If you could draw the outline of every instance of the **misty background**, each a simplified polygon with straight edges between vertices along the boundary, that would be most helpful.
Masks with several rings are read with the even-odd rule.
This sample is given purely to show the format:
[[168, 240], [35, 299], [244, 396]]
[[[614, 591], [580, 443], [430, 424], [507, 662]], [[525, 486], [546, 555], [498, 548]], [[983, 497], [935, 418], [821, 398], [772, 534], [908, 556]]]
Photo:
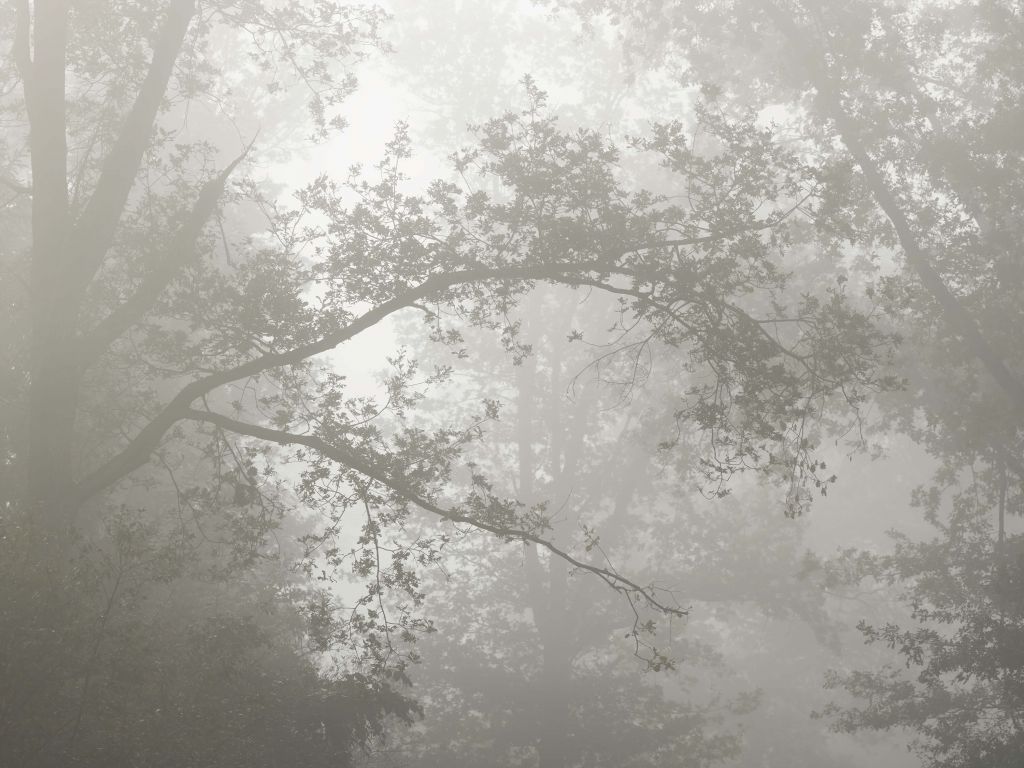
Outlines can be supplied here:
[[0, 14], [0, 762], [4, 766], [530, 766], [1016, 768], [1024, 763], [1024, 551], [1022, 543], [1024, 376], [1021, 341], [1024, 16], [1015, 2], [544, 0], [396, 0], [379, 6], [320, 0], [4, 0]]

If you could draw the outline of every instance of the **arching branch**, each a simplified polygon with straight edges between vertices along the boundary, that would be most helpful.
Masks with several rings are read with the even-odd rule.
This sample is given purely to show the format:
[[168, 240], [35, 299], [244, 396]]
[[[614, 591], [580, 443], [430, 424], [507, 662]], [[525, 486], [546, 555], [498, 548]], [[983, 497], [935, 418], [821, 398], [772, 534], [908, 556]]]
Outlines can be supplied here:
[[177, 422], [196, 399], [222, 386], [275, 369], [300, 364], [318, 355], [333, 349], [376, 325], [393, 314], [422, 300], [462, 284], [490, 281], [517, 281], [548, 280], [572, 284], [578, 283], [577, 275], [586, 271], [610, 273], [616, 269], [602, 263], [585, 264], [545, 265], [522, 267], [468, 269], [430, 276], [418, 285], [360, 315], [343, 327], [319, 340], [282, 352], [263, 355], [236, 366], [193, 381], [183, 387], [156, 416], [148, 422], [124, 449], [100, 467], [76, 483], [71, 495], [72, 504], [80, 504], [146, 463], [165, 433]]
[[686, 610], [670, 605], [659, 599], [653, 586], [643, 586], [611, 569], [584, 562], [535, 533], [521, 529], [507, 528], [468, 516], [457, 509], [447, 509], [423, 497], [401, 478], [390, 475], [376, 466], [369, 460], [346, 447], [330, 444], [315, 435], [302, 435], [255, 425], [212, 412], [189, 408], [182, 413], [182, 418], [212, 424], [227, 431], [282, 445], [299, 445], [309, 448], [334, 461], [356, 471], [392, 491], [421, 509], [449, 522], [469, 525], [505, 539], [531, 543], [546, 550], [575, 568], [595, 575], [617, 592], [627, 597], [632, 604], [638, 597], [662, 613], [680, 617], [687, 614]]
[[[140, 431], [120, 452], [76, 484], [71, 495], [71, 503], [80, 504], [145, 464], [166, 432], [177, 422], [196, 400], [222, 386], [276, 369], [301, 364], [314, 357], [335, 348], [373, 327], [395, 313], [458, 286], [472, 283], [545, 281], [573, 286], [586, 285], [621, 293], [621, 289], [607, 281], [612, 276], [634, 280], [638, 287], [642, 279], [631, 269], [604, 260], [573, 263], [499, 267], [468, 268], [430, 276], [417, 285], [367, 311], [344, 326], [320, 339], [284, 352], [265, 354], [228, 369], [211, 374], [188, 383]], [[638, 288], [628, 292], [644, 300], [647, 295]]]

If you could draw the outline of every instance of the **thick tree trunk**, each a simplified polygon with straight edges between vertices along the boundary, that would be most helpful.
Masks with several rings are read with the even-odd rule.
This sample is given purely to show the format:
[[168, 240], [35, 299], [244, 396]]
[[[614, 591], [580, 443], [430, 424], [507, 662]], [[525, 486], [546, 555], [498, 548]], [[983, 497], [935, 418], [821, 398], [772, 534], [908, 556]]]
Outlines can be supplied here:
[[65, 516], [65, 503], [72, 476], [72, 449], [78, 385], [71, 345], [76, 322], [74, 272], [68, 245], [69, 226], [65, 105], [65, 70], [68, 12], [66, 0], [41, 0], [35, 4], [33, 58], [26, 71], [25, 89], [30, 121], [33, 202], [32, 209], [32, 269], [31, 273], [32, 321], [28, 443], [26, 480], [29, 504], [42, 519], [58, 524]]
[[[75, 522], [73, 512], [84, 496], [73, 488], [75, 432], [82, 372], [125, 327], [125, 313], [136, 319], [154, 300], [180, 264], [173, 260], [156, 266], [140, 297], [112, 315], [113, 322], [88, 336], [80, 332], [80, 311], [87, 287], [109, 249], [141, 163], [195, 9], [194, 0], [175, 0], [169, 5], [156, 38], [149, 69], [101, 170], [101, 174], [83, 211], [73, 222], [68, 197], [66, 82], [69, 0], [37, 0], [32, 7], [24, 0], [19, 8], [19, 30], [14, 52], [23, 76], [29, 118], [32, 173], [32, 233], [30, 381], [25, 475], [27, 501], [39, 519], [59, 530]], [[226, 178], [241, 157], [202, 190], [191, 217], [171, 245], [186, 254], [217, 202]], [[78, 349], [89, 338], [88, 349]], [[107, 485], [122, 475], [109, 478]]]

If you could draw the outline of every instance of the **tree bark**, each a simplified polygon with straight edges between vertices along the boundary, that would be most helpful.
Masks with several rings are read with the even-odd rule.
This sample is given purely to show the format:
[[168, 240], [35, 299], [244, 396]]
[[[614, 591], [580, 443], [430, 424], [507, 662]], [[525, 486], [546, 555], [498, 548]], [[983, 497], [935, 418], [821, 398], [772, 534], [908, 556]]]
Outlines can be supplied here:
[[78, 395], [70, 346], [76, 316], [70, 304], [74, 291], [67, 239], [69, 225], [67, 165], [65, 80], [68, 9], [66, 0], [40, 0], [35, 4], [32, 55], [26, 70], [25, 93], [29, 117], [33, 199], [32, 209], [31, 332], [27, 484], [28, 501], [37, 516], [54, 523], [63, 517], [64, 503], [72, 478], [72, 434]]
[[[68, 0], [38, 0], [31, 9], [26, 2], [19, 7], [19, 41], [16, 54], [23, 77], [29, 122], [32, 177], [31, 334], [26, 491], [28, 504], [46, 525], [56, 530], [73, 524], [73, 512], [81, 500], [73, 491], [75, 430], [83, 367], [78, 346], [80, 309], [87, 287], [111, 243], [151, 134], [195, 7], [194, 0], [176, 0], [170, 6], [159, 35], [146, 79], [104, 165], [96, 189], [79, 220], [73, 223], [68, 198], [66, 82], [69, 6]], [[30, 51], [26, 42], [29, 26], [33, 37]]]

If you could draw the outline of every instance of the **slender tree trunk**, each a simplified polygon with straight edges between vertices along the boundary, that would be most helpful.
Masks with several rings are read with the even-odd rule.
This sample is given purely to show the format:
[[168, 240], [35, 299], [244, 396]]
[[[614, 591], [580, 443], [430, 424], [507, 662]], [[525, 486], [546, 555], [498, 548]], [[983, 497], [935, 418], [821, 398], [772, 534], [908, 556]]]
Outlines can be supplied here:
[[[549, 501], [549, 511], [555, 515], [553, 536], [559, 537], [559, 518], [567, 516], [572, 505], [572, 493], [577, 481], [590, 404], [588, 396], [575, 403], [567, 401], [560, 383], [564, 376], [563, 361], [553, 356], [544, 375], [538, 375], [536, 357], [530, 356], [518, 373], [519, 402], [518, 413], [519, 480], [521, 498], [531, 504], [539, 495]], [[573, 725], [572, 702], [573, 662], [578, 638], [570, 609], [569, 572], [562, 562], [542, 562], [534, 548], [528, 547], [525, 558], [530, 604], [538, 630], [540, 661], [540, 678], [536, 683], [538, 726], [537, 752], [539, 768], [563, 768], [570, 764]], [[534, 448], [541, 440], [536, 431], [541, 422], [544, 426], [550, 484], [541, 491], [535, 488], [536, 457]], [[556, 320], [548, 324], [554, 328], [568, 327], [572, 312], [561, 323]], [[538, 345], [538, 354], [552, 350], [553, 343], [541, 341]], [[542, 404], [542, 418], [538, 418], [538, 406]], [[542, 378], [547, 386], [538, 386]]]
[[[531, 505], [538, 501], [536, 494], [536, 458], [534, 449], [536, 421], [537, 360], [534, 354], [525, 359], [517, 371], [517, 418], [516, 429], [518, 464], [518, 497], [524, 504]], [[538, 726], [543, 731], [547, 706], [545, 686], [550, 665], [550, 661], [544, 628], [548, 625], [548, 600], [546, 574], [535, 547], [526, 543], [524, 555], [524, 567], [528, 588], [528, 600], [540, 640], [539, 652], [542, 659], [542, 678], [533, 685], [542, 700], [538, 709]], [[550, 765], [550, 740], [549, 735], [545, 729], [538, 741], [537, 746], [540, 766]]]
[[[569, 756], [574, 750], [572, 699], [573, 664], [579, 645], [576, 612], [582, 607], [573, 605], [569, 591], [569, 570], [563, 562], [549, 558], [547, 570], [548, 589], [545, 619], [542, 630], [544, 680], [549, 692], [548, 706], [539, 751], [541, 768], [559, 768], [569, 765]], [[593, 407], [592, 398], [593, 388], [589, 386], [575, 403], [567, 402], [560, 385], [564, 372], [559, 361], [552, 361], [552, 375], [548, 395], [547, 423], [552, 425], [551, 456], [553, 479], [550, 498], [568, 518], [575, 506], [573, 495], [578, 483], [588, 419]], [[569, 528], [563, 519], [563, 529]]]

